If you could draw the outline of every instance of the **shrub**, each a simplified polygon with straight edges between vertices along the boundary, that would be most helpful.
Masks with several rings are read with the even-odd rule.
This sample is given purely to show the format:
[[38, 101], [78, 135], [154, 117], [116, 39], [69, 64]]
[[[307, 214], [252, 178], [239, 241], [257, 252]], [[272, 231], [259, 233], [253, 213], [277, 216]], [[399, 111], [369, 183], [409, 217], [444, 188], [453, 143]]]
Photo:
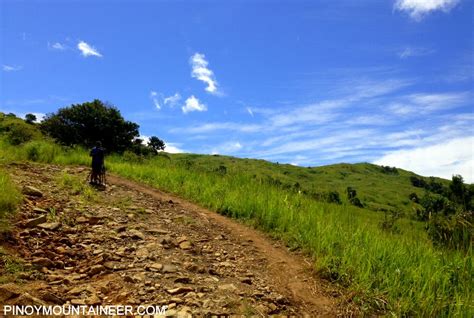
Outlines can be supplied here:
[[421, 202], [420, 201], [419, 198], [417, 194], [413, 192], [413, 194], [412, 192], [409, 196], [410, 201], [417, 203]]
[[398, 174], [398, 171], [396, 167], [382, 166], [381, 165], [381, 169], [382, 173], [389, 174]]
[[398, 234], [400, 233], [400, 229], [398, 225], [396, 223], [403, 215], [404, 214], [400, 211], [395, 211], [391, 210], [393, 211], [385, 211], [384, 214], [384, 219], [383, 221], [379, 223], [380, 228], [385, 231]]
[[428, 235], [435, 245], [443, 246], [448, 248], [468, 250], [472, 244], [473, 237], [473, 223], [474, 219], [472, 211], [462, 211], [447, 217], [440, 215], [435, 215], [430, 220], [427, 227]]

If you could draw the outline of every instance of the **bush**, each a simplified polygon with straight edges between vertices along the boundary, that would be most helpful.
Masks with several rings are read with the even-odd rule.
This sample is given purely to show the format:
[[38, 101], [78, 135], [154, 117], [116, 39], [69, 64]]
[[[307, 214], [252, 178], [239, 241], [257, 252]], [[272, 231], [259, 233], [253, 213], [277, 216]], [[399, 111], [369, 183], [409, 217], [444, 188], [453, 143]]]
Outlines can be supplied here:
[[417, 203], [421, 202], [420, 201], [419, 198], [417, 194], [413, 192], [413, 194], [412, 192], [409, 196], [410, 201]]
[[417, 177], [415, 176], [411, 176], [410, 179], [411, 183], [414, 187], [425, 188], [426, 188], [427, 184], [427, 182], [422, 178]]
[[467, 250], [472, 246], [473, 237], [473, 223], [474, 219], [472, 211], [462, 211], [447, 217], [440, 215], [433, 216], [430, 220], [427, 227], [428, 235], [435, 245], [442, 246], [449, 248]]
[[398, 171], [396, 167], [382, 166], [381, 165], [381, 169], [382, 173], [389, 174], [398, 174]]
[[399, 234], [401, 230], [400, 229], [398, 225], [396, 223], [403, 215], [404, 214], [400, 211], [385, 211], [384, 215], [384, 219], [379, 225], [382, 230], [393, 233]]

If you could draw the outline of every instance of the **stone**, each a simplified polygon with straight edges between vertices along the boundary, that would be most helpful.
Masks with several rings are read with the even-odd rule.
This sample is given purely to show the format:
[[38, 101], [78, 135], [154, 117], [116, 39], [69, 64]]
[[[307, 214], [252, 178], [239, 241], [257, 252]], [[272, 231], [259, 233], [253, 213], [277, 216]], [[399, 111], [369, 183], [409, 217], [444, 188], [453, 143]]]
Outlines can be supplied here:
[[83, 216], [78, 216], [80, 217], [77, 217], [75, 221], [76, 221], [77, 224], [83, 224], [88, 222], [88, 219], [87, 218]]
[[95, 225], [99, 223], [99, 222], [103, 220], [104, 217], [100, 216], [90, 216], [88, 219], [88, 223], [91, 225]]
[[146, 269], [152, 271], [158, 272], [162, 270], [163, 268], [163, 264], [157, 263], [151, 263], [153, 264], [146, 265]]
[[247, 277], [244, 277], [243, 279], [242, 277], [240, 281], [245, 284], [251, 285], [252, 283], [252, 282], [251, 278]]
[[33, 212], [39, 214], [48, 214], [48, 211], [44, 209], [35, 207], [34, 209], [33, 207]]
[[173, 303], [180, 304], [184, 303], [184, 300], [178, 297], [173, 297], [170, 299], [170, 303]]
[[140, 258], [147, 258], [149, 256], [149, 252], [147, 248], [143, 247], [139, 248], [138, 248], [136, 252], [136, 256]]
[[92, 306], [94, 305], [98, 305], [102, 303], [101, 299], [97, 296], [97, 295], [93, 294], [85, 300], [85, 303]]
[[177, 244], [179, 244], [185, 241], [188, 241], [188, 238], [186, 236], [182, 236], [177, 239]]
[[233, 291], [237, 290], [237, 287], [233, 284], [222, 284], [224, 285], [220, 285], [219, 284], [218, 289], [225, 291]]
[[0, 287], [0, 303], [5, 303], [5, 301], [10, 299], [15, 298], [21, 295], [21, 292], [17, 285], [11, 284], [6, 284], [1, 286]]
[[70, 301], [72, 305], [86, 305], [86, 303], [84, 299], [73, 299]]
[[91, 267], [88, 272], [89, 276], [93, 276], [100, 273], [106, 269], [103, 265], [95, 265]]
[[54, 263], [50, 260], [48, 258], [40, 257], [38, 258], [33, 259], [31, 263], [36, 266], [37, 266], [43, 267], [50, 268], [54, 267]]
[[173, 273], [177, 272], [177, 270], [176, 266], [167, 264], [165, 264], [162, 269], [162, 272], [165, 273]]
[[57, 229], [61, 226], [61, 224], [57, 222], [52, 222], [48, 223], [43, 223], [36, 226], [42, 229], [53, 231]]
[[53, 303], [59, 305], [63, 304], [65, 303], [64, 299], [63, 299], [48, 291], [46, 291], [41, 294], [41, 299], [49, 303]]
[[179, 277], [175, 279], [174, 282], [177, 283], [189, 284], [192, 283], [192, 279], [189, 277]]
[[45, 214], [36, 218], [27, 220], [24, 224], [25, 227], [30, 228], [34, 227], [40, 224], [47, 222], [47, 215]]
[[184, 241], [180, 243], [179, 242], [179, 247], [183, 250], [188, 250], [192, 249], [192, 243], [189, 241]]
[[23, 194], [35, 197], [42, 197], [43, 195], [43, 193], [38, 189], [34, 187], [30, 186], [24, 186], [22, 190], [22, 192]]
[[145, 239], [145, 235], [141, 232], [137, 230], [133, 229], [131, 230], [129, 230], [129, 236], [134, 239], [138, 239], [143, 240]]
[[179, 287], [172, 289], [168, 289], [166, 290], [169, 294], [174, 295], [181, 294], [193, 291], [193, 288], [189, 287]]
[[109, 261], [104, 263], [103, 262], [103, 266], [107, 269], [112, 270], [122, 270], [126, 269], [127, 266], [125, 264], [117, 262]]
[[33, 296], [28, 293], [25, 293], [21, 295], [22, 296], [16, 298], [10, 303], [8, 303], [12, 305], [31, 306], [43, 306], [47, 304], [43, 301]]

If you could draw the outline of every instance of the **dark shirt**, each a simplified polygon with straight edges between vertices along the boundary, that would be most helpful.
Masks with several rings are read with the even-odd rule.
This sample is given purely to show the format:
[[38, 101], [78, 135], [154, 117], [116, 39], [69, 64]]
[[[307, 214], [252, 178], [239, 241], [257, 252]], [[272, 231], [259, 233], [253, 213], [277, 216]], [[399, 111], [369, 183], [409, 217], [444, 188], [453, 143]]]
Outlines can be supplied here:
[[90, 155], [92, 158], [92, 167], [99, 168], [100, 168], [103, 166], [104, 160], [104, 150], [100, 147], [95, 147], [90, 151]]

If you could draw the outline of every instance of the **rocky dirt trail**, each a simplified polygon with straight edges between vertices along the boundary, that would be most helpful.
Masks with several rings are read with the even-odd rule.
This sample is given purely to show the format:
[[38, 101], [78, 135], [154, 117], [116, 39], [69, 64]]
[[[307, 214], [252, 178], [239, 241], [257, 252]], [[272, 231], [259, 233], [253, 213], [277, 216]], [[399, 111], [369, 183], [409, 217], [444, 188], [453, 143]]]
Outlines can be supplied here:
[[90, 190], [83, 192], [67, 182], [68, 178], [84, 183], [88, 172], [86, 168], [31, 164], [12, 164], [7, 167], [17, 185], [23, 189], [25, 197], [11, 235], [3, 240], [3, 248], [24, 260], [26, 271], [17, 275], [15, 280], [0, 286], [0, 304], [13, 304], [105, 305], [110, 304], [133, 305], [168, 305], [167, 315], [181, 316], [246, 315], [336, 316], [344, 314], [338, 292], [312, 274], [310, 262], [297, 253], [289, 252], [284, 246], [261, 233], [237, 222], [155, 189], [114, 176], [108, 176], [108, 186], [104, 191]]

